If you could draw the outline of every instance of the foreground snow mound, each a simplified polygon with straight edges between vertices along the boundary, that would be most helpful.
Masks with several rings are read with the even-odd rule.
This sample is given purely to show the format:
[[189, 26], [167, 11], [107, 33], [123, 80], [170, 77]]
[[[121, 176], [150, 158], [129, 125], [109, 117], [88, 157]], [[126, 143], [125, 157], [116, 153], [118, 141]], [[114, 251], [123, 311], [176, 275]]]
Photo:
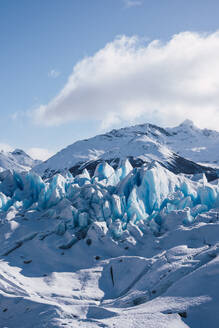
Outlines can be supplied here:
[[[134, 169], [128, 160], [124, 159], [116, 170], [106, 162], [99, 163], [92, 178], [86, 169], [79, 176], [73, 176], [69, 172], [63, 175], [57, 174], [45, 181], [35, 173], [6, 172], [0, 184], [0, 234], [1, 242], [0, 265], [0, 322], [6, 327], [70, 327], [189, 327], [215, 327], [214, 323], [219, 320], [218, 310], [219, 298], [217, 293], [219, 265], [218, 255], [219, 251], [219, 187], [218, 182], [208, 183], [204, 175], [188, 178], [183, 175], [175, 175], [156, 162]], [[20, 319], [19, 324], [17, 320], [18, 314]]]

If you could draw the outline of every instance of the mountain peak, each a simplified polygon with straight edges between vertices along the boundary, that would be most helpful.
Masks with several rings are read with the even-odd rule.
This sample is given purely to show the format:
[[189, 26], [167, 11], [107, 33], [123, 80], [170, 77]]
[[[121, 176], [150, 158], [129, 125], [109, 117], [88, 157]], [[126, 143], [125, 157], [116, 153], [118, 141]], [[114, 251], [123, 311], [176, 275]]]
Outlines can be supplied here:
[[13, 155], [24, 155], [22, 156], [31, 157], [21, 149], [18, 149], [18, 148], [14, 150], [10, 153]]
[[0, 151], [0, 171], [5, 170], [14, 170], [20, 172], [24, 171], [28, 171], [34, 166], [40, 164], [41, 161], [32, 159], [26, 152], [21, 149], [15, 149], [15, 150], [8, 152], [4, 151]]
[[[162, 128], [153, 124], [141, 124], [110, 131], [110, 132], [93, 137], [82, 141], [78, 141], [62, 150], [46, 161], [34, 167], [33, 170], [44, 177], [50, 177], [56, 172], [70, 170], [76, 174], [80, 174], [85, 167], [93, 174], [97, 164], [104, 160], [111, 164], [112, 160], [116, 163], [126, 158], [132, 158], [135, 162], [135, 164], [131, 162], [133, 166], [137, 163], [148, 162], [155, 160], [163, 163], [168, 161], [175, 156], [175, 153], [182, 157], [195, 162], [204, 163], [219, 163], [219, 156], [217, 151], [219, 139], [219, 133], [215, 132], [214, 137], [209, 138], [210, 132], [202, 130], [196, 127], [192, 121], [187, 119], [178, 126], [173, 128]], [[209, 147], [214, 150], [209, 153]]]
[[179, 126], [180, 127], [194, 128], [195, 126], [192, 120], [187, 119], [183, 121]]

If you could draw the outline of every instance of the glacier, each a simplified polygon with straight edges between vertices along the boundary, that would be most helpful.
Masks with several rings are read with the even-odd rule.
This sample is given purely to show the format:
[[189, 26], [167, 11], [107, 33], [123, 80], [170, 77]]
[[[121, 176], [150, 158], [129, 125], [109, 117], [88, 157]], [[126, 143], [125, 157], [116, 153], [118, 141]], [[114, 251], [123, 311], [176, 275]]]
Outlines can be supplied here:
[[61, 220], [58, 230], [58, 234], [64, 233], [63, 229], [74, 228], [87, 229], [92, 222], [105, 222], [112, 236], [116, 239], [123, 238], [123, 235], [132, 234], [134, 227], [144, 232], [144, 225], [151, 229], [154, 233], [159, 234], [165, 225], [166, 218], [171, 213], [175, 215], [175, 220], [179, 219], [186, 225], [192, 224], [200, 214], [219, 207], [219, 185], [208, 183], [204, 173], [197, 182], [181, 174], [176, 175], [165, 168], [155, 161], [140, 168], [133, 168], [127, 158], [116, 170], [106, 162], [99, 163], [92, 178], [86, 169], [79, 175], [74, 177], [70, 172], [55, 175], [50, 179], [44, 180], [34, 172], [22, 172], [8, 171], [0, 185], [0, 210], [3, 214], [14, 210], [20, 212], [30, 210], [40, 213], [44, 212], [47, 216]]
[[208, 182], [204, 174], [192, 175], [175, 174], [155, 161], [134, 169], [128, 159], [124, 159], [116, 169], [106, 162], [100, 162], [92, 175], [87, 169], [75, 176], [67, 171], [46, 179], [31, 171], [27, 172], [5, 171], [0, 177], [0, 238], [1, 242], [0, 261], [0, 322], [3, 327], [39, 328], [44, 327], [56, 328], [65, 326], [77, 328], [116, 327], [126, 328], [145, 327], [171, 328], [186, 327], [198, 328], [215, 327], [215, 321], [219, 319], [217, 308], [219, 303], [218, 290], [219, 246], [218, 240], [219, 228], [219, 187], [218, 180]]

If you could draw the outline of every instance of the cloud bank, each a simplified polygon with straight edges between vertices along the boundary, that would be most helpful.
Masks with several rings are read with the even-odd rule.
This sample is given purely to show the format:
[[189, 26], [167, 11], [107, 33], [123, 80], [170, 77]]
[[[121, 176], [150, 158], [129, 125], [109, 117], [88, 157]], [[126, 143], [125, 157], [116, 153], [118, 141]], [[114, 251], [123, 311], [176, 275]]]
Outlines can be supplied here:
[[169, 126], [177, 124], [187, 118], [192, 120], [199, 126], [219, 129], [219, 31], [211, 34], [201, 34], [190, 32], [185, 32], [175, 35], [166, 43], [155, 40], [147, 44], [137, 37], [120, 36], [92, 56], [85, 58], [76, 64], [66, 84], [57, 96], [46, 105], [42, 105], [34, 111], [35, 120], [40, 124], [51, 125], [57, 125], [71, 120], [92, 119], [99, 120], [103, 128], [129, 121], [134, 122], [144, 118], [145, 123], [150, 121]]

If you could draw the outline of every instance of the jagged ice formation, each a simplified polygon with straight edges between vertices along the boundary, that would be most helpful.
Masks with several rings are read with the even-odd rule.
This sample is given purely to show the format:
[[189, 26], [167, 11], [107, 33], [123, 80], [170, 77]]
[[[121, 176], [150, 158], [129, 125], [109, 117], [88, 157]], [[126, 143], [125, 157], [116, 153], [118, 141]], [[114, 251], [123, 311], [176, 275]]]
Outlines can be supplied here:
[[[70, 172], [63, 175], [57, 174], [49, 180], [45, 181], [35, 173], [21, 173], [8, 171], [0, 185], [0, 207], [2, 220], [7, 220], [9, 213], [24, 212], [38, 213], [53, 219], [57, 219], [56, 234], [62, 235], [68, 230], [86, 231], [91, 223], [97, 221], [106, 223], [110, 235], [117, 241], [126, 240], [126, 244], [135, 242], [143, 233], [149, 229], [157, 236], [171, 224], [175, 224], [170, 220], [170, 214], [174, 214], [174, 220], [185, 225], [190, 225], [195, 221], [198, 215], [211, 209], [219, 207], [219, 184], [209, 184], [203, 174], [198, 181], [193, 181], [183, 175], [176, 175], [154, 162], [148, 165], [133, 169], [127, 158], [122, 163], [119, 168], [115, 170], [105, 162], [100, 163], [96, 168], [94, 176], [90, 177], [88, 171], [84, 170], [83, 174], [73, 177]], [[73, 237], [65, 247], [70, 247], [76, 239], [73, 233]]]

